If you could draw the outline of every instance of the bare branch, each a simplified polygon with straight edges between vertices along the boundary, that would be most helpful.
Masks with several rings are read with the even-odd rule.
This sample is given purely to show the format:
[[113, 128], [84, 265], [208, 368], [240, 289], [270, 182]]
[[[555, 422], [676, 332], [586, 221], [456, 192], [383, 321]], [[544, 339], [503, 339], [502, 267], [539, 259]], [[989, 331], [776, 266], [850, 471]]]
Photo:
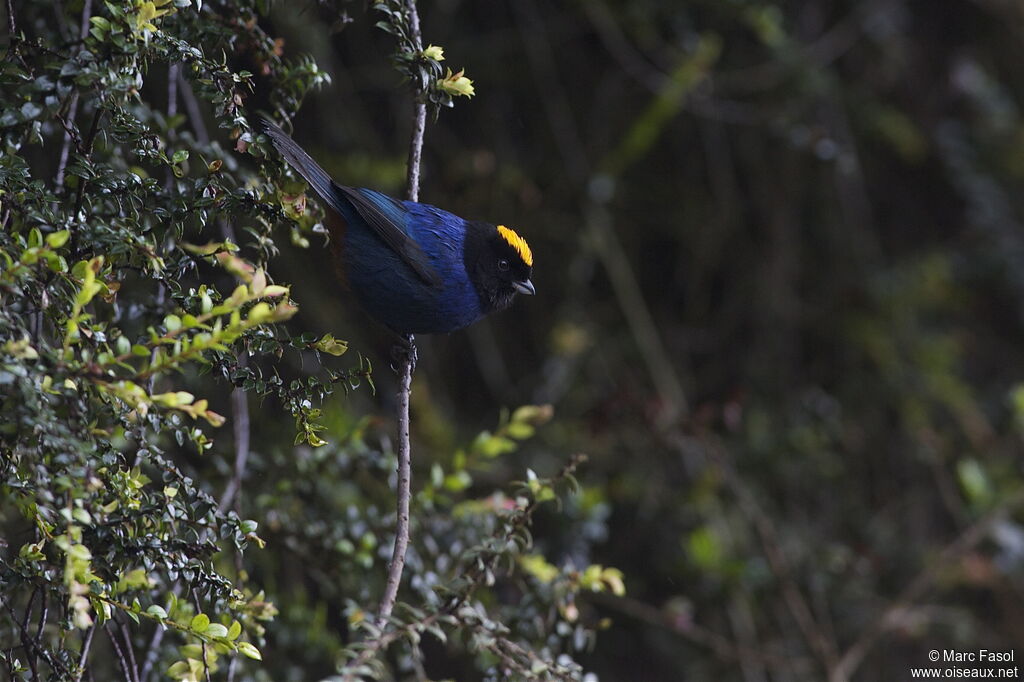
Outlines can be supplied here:
[[16, 40], [17, 28], [13, 5], [13, 0], [7, 0], [8, 27], [9, 37], [12, 44]]
[[[232, 421], [235, 450], [234, 472], [221, 497], [219, 505], [221, 510], [227, 510], [240, 496], [241, 486], [245, 471], [250, 450], [250, 419], [248, 401], [246, 392], [240, 387], [235, 387], [231, 393]], [[237, 360], [239, 367], [246, 366], [246, 355], [244, 350], [238, 353]]]
[[[407, 198], [411, 201], [417, 201], [420, 187], [420, 172], [422, 151], [426, 122], [426, 107], [425, 94], [417, 84], [415, 90], [413, 127], [407, 165]], [[407, 0], [407, 7], [409, 16], [410, 36], [415, 50], [422, 51], [423, 47], [419, 18], [415, 0]]]
[[108, 625], [105, 625], [103, 628], [106, 633], [118, 660], [126, 682], [134, 682], [134, 680], [131, 669], [125, 655], [117, 638]]
[[[76, 253], [79, 247], [79, 225], [77, 218], [84, 202], [85, 190], [88, 184], [87, 180], [84, 177], [79, 179], [74, 207], [72, 217], [74, 226], [72, 230], [71, 243], [71, 252]], [[91, 155], [96, 136], [98, 132], [100, 119], [102, 118], [103, 110], [97, 102], [89, 131], [84, 141], [84, 155], [88, 159]]]
[[148, 646], [140, 675], [140, 679], [144, 682], [149, 679], [149, 676], [159, 654], [160, 648], [166, 629], [159, 625], [154, 628], [153, 635]]
[[92, 624], [87, 631], [83, 643], [79, 658], [78, 668], [74, 678], [74, 682], [80, 682], [83, 674], [86, 669], [87, 662], [91, 647], [96, 626]]
[[[77, 91], [72, 94], [66, 118], [67, 124], [62, 116], [57, 117], [66, 130], [62, 145], [55, 182], [57, 193], [61, 190], [64, 184], [66, 167], [69, 157], [73, 135], [73, 123], [77, 114], [79, 99], [79, 94]], [[92, 0], [85, 0], [82, 11], [79, 34], [79, 39], [84, 40], [88, 33], [90, 25]]]
[[184, 105], [197, 140], [203, 144], [209, 144], [210, 138], [203, 117], [199, 102], [190, 84], [180, 69], [177, 75], [179, 91], [184, 101]]
[[[166, 628], [158, 625], [154, 630], [153, 635], [147, 648], [145, 657], [139, 678], [140, 682], [145, 682], [147, 681], [160, 653], [160, 647]], [[177, 598], [181, 593], [181, 582], [175, 582], [170, 592]]]
[[409, 407], [412, 378], [415, 369], [416, 359], [415, 341], [412, 335], [408, 335], [406, 339], [407, 347], [395, 346], [402, 354], [399, 367], [400, 379], [398, 398], [398, 461], [396, 538], [388, 573], [385, 591], [378, 610], [378, 626], [383, 628], [393, 610], [404, 567], [406, 553], [409, 541], [409, 524], [411, 489], [411, 461], [409, 423]]
[[120, 624], [120, 631], [125, 644], [125, 649], [128, 661], [132, 674], [133, 682], [140, 682], [139, 672], [134, 653], [134, 648], [132, 644], [130, 630], [126, 623], [121, 622]]
[[[405, 337], [405, 347], [395, 346], [400, 355], [399, 370], [400, 380], [398, 399], [398, 426], [397, 505], [396, 537], [385, 588], [378, 611], [378, 626], [383, 627], [390, 616], [394, 606], [401, 581], [409, 539], [409, 523], [411, 492], [411, 459], [409, 425], [409, 407], [412, 379], [416, 363], [416, 349], [414, 337], [410, 334]], [[426, 121], [426, 96], [418, 84], [415, 88], [413, 128], [408, 158], [407, 179], [407, 197], [411, 202], [418, 199], [422, 150]], [[406, 6], [408, 14], [411, 39], [415, 50], [422, 50], [422, 38], [418, 13], [415, 0], [407, 0]]]

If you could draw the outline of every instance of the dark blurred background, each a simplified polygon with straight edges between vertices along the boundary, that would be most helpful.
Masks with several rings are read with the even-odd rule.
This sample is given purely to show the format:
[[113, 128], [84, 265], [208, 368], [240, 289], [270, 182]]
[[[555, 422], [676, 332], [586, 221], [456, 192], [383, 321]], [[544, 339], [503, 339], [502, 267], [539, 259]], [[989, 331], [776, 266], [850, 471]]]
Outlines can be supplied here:
[[[1021, 498], [1022, 355], [1024, 123], [1021, 118], [1024, 5], [1012, 0], [896, 1], [637, 0], [632, 2], [440, 1], [421, 3], [425, 43], [444, 46], [447, 66], [465, 68], [477, 91], [427, 127], [422, 198], [460, 214], [514, 226], [534, 248], [537, 296], [452, 337], [422, 339], [413, 410], [420, 481], [432, 455], [490, 424], [499, 407], [551, 402], [556, 417], [523, 456], [538, 470], [552, 470], [566, 451], [590, 455], [581, 475], [592, 524], [565, 528], [553, 513], [536, 532], [549, 561], [612, 564], [626, 573], [627, 597], [595, 596], [586, 612], [611, 621], [583, 663], [606, 679], [894, 679], [925, 663], [929, 648], [1008, 649], [1023, 641]], [[341, 181], [401, 194], [410, 122], [410, 100], [384, 58], [393, 44], [358, 3], [343, 6], [354, 21], [342, 28], [336, 5], [277, 3], [269, 19], [287, 57], [309, 54], [334, 80], [301, 107], [294, 136]], [[283, 248], [275, 272], [301, 289], [301, 325], [342, 336], [384, 368], [389, 342], [338, 289], [322, 251]], [[389, 404], [394, 375], [378, 370], [379, 399]], [[344, 403], [359, 413], [365, 392]]]

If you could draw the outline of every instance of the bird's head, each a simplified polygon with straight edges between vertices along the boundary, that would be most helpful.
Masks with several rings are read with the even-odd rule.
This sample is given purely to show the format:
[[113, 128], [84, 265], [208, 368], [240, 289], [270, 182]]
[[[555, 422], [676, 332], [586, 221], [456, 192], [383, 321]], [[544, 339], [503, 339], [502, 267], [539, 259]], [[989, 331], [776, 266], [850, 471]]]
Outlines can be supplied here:
[[532, 272], [533, 258], [531, 250], [526, 241], [513, 230], [503, 225], [496, 226], [487, 223], [475, 222], [469, 225], [466, 247], [466, 265], [472, 281], [488, 311], [500, 310], [509, 307], [516, 292], [533, 296], [535, 290], [530, 278]]

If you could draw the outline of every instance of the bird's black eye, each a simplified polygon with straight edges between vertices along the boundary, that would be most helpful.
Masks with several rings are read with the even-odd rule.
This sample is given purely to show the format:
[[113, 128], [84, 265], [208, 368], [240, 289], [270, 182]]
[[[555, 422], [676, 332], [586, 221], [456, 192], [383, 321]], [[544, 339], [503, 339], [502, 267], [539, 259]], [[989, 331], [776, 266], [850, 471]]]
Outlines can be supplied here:
[[509, 262], [505, 259], [501, 259], [498, 263], [498, 267], [499, 271], [507, 271], [509, 268]]

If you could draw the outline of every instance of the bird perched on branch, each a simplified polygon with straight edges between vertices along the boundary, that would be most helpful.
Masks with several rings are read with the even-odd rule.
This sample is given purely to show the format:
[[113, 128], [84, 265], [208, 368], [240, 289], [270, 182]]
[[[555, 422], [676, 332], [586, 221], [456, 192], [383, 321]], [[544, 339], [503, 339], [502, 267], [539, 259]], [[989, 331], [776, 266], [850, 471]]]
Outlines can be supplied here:
[[422, 203], [398, 200], [373, 190], [346, 186], [337, 183], [279, 127], [264, 118], [262, 127], [284, 159], [307, 181], [325, 205], [333, 253], [339, 272], [365, 310], [373, 317], [400, 335], [423, 333], [447, 333], [466, 327], [487, 314], [510, 307], [516, 293], [535, 294], [530, 278], [534, 258], [526, 241], [510, 228], [481, 221], [466, 220], [447, 211]]

